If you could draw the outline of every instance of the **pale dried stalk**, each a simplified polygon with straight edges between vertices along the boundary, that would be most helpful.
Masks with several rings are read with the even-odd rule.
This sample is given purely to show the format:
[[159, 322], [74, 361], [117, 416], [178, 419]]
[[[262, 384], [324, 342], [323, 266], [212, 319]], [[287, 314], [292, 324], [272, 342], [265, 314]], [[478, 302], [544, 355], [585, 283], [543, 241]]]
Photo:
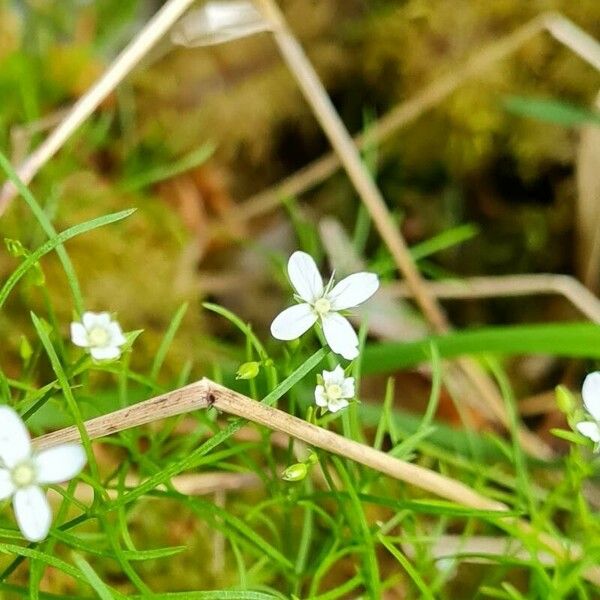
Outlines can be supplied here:
[[[537, 34], [545, 28], [545, 18], [539, 17], [534, 19], [499, 41], [490, 44], [478, 52], [463, 65], [453, 70], [447, 75], [438, 78], [415, 95], [399, 104], [374, 123], [366, 134], [362, 133], [353, 138], [358, 148], [364, 149], [367, 144], [380, 143], [386, 140], [399, 129], [407, 125], [429, 110], [436, 106], [455, 91], [469, 79], [481, 75], [497, 62], [511, 55]], [[336, 153], [332, 152], [311, 163], [274, 186], [247, 199], [236, 211], [235, 218], [243, 220], [251, 219], [271, 211], [281, 206], [281, 198], [288, 196], [298, 196], [321, 183], [335, 173], [341, 167], [341, 162]]]
[[[354, 139], [357, 146], [362, 149], [369, 143], [381, 143], [402, 128], [439, 104], [468, 80], [481, 75], [498, 62], [513, 54], [542, 31], [547, 30], [556, 40], [565, 45], [588, 63], [600, 70], [600, 45], [586, 33], [563, 16], [557, 13], [545, 13], [533, 19], [510, 34], [476, 52], [467, 62], [429, 84], [420, 92], [395, 107], [372, 125], [367, 134], [357, 135]], [[298, 196], [324, 181], [338, 170], [342, 164], [336, 153], [330, 153], [311, 163], [276, 185], [249, 198], [238, 208], [234, 217], [243, 220], [254, 218], [281, 206], [281, 198], [287, 196]]]
[[[65, 118], [38, 147], [17, 169], [18, 176], [26, 185], [50, 158], [57, 152], [78, 128], [144, 57], [195, 0], [169, 0], [154, 16], [130, 44], [118, 56], [100, 78], [72, 107]], [[16, 193], [16, 189], [11, 182], [6, 182], [0, 194], [0, 217], [4, 212]]]
[[[432, 294], [438, 298], [455, 299], [466, 299], [511, 296], [519, 296], [545, 294], [557, 294], [566, 298], [579, 310], [593, 322], [600, 323], [600, 300], [575, 278], [567, 275], [545, 274], [529, 274], [525, 275], [516, 275], [485, 277], [475, 277], [452, 281], [425, 282]], [[386, 290], [397, 297], [402, 298], [411, 296], [411, 292], [407, 285], [400, 282], [387, 285]]]
[[321, 126], [339, 157], [351, 181], [368, 210], [382, 237], [427, 319], [437, 331], [441, 331], [447, 328], [448, 324], [444, 313], [423, 287], [421, 277], [413, 262], [407, 247], [396, 226], [390, 216], [382, 195], [363, 165], [359, 153], [317, 75], [294, 36], [290, 32], [278, 7], [272, 0], [257, 0], [268, 23], [272, 24], [273, 35], [284, 59], [291, 71]]
[[[201, 473], [183, 474], [172, 478], [169, 483], [176, 491], [182, 494], [192, 496], [200, 496], [214, 494], [218, 492], [239, 490], [259, 487], [262, 482], [255, 473], [205, 472]], [[92, 487], [82, 482], [77, 484], [74, 495], [77, 500], [88, 503], [94, 499], [94, 491]], [[132, 488], [138, 486], [142, 480], [136, 475], [130, 475], [125, 478], [125, 488]], [[117, 499], [119, 490], [109, 488], [106, 492], [109, 499]], [[158, 486], [158, 490], [166, 490], [167, 486]], [[59, 494], [55, 493], [57, 500], [63, 497]]]
[[[328, 138], [359, 196], [369, 212], [378, 231], [389, 250], [399, 270], [431, 328], [438, 333], [447, 333], [451, 326], [436, 298], [430, 294], [412, 258], [402, 235], [391, 216], [381, 193], [361, 160], [359, 153], [314, 69], [300, 45], [288, 28], [281, 12], [273, 0], [257, 0], [267, 21], [271, 24], [274, 38], [284, 59]], [[474, 391], [473, 396], [467, 394], [469, 401], [479, 403], [481, 399], [489, 410], [488, 415], [508, 429], [509, 419], [501, 398], [493, 382], [474, 360], [460, 357], [449, 369], [449, 384], [457, 394], [464, 390], [465, 383]], [[542, 441], [522, 426], [519, 432], [520, 443], [527, 452], [539, 458], [550, 458], [553, 453]]]
[[[311, 445], [351, 459], [402, 481], [413, 484], [427, 491], [461, 504], [482, 510], [506, 510], [506, 506], [501, 503], [488, 499], [465, 485], [425, 468], [402, 461], [369, 447], [306, 422], [277, 409], [264, 405], [207, 379], [203, 379], [185, 387], [86, 422], [85, 427], [91, 440], [161, 419], [213, 406], [220, 411], [247, 419], [276, 431], [284, 433]], [[39, 449], [79, 440], [80, 436], [77, 427], [70, 427], [34, 439], [34, 446]]]
[[[158, 420], [208, 407], [209, 403], [206, 393], [206, 384], [203, 380], [109, 414], [86, 421], [85, 424], [90, 440], [97, 439], [105, 436], [141, 425], [148, 424]], [[80, 439], [78, 428], [74, 426], [36, 438], [33, 442], [36, 448], [41, 449], [53, 446], [70, 441], [76, 441]]]
[[[309, 423], [275, 408], [260, 403], [205, 378], [188, 386], [129, 407], [88, 421], [84, 424], [90, 439], [97, 439], [113, 433], [168, 417], [211, 407], [228, 414], [237, 416], [275, 431], [287, 434], [312, 446], [354, 461], [396, 479], [466, 507], [481, 510], [504, 512], [509, 510], [505, 504], [489, 498], [466, 485], [429, 469], [400, 460], [380, 451]], [[535, 532], [529, 523], [508, 515], [503, 521], [527, 534], [535, 533], [552, 552], [562, 559], [580, 556], [580, 551], [572, 545], [568, 547], [548, 534]], [[79, 441], [80, 435], [77, 427], [71, 427], [36, 438], [33, 442], [37, 449], [52, 447], [66, 442]], [[590, 568], [585, 571], [583, 576], [600, 586], [600, 568]]]
[[[475, 536], [468, 538], [458, 535], [442, 535], [433, 540], [428, 549], [433, 559], [448, 559], [468, 563], [483, 564], [491, 562], [496, 563], [499, 557], [509, 557], [519, 560], [532, 560], [532, 554], [519, 541], [512, 538], [492, 536]], [[554, 564], [553, 557], [546, 553], [539, 553], [534, 558], [549, 567]], [[409, 557], [415, 558], [417, 550], [414, 544], [408, 542], [401, 545], [403, 549]]]

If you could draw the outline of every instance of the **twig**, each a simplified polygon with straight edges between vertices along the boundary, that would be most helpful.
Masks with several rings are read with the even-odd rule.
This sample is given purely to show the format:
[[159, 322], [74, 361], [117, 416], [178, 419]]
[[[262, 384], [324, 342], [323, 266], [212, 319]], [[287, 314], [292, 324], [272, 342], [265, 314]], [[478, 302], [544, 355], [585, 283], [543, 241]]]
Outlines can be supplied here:
[[[202, 379], [196, 383], [116, 412], [88, 421], [84, 424], [90, 439], [97, 439], [116, 432], [171, 416], [206, 408], [213, 407], [225, 413], [237, 416], [275, 431], [285, 433], [310, 445], [354, 461], [401, 481], [466, 507], [486, 511], [508, 512], [509, 508], [504, 503], [491, 499], [462, 483], [427, 468], [400, 460], [380, 451], [309, 423], [275, 408], [267, 406], [206, 379]], [[581, 554], [574, 546], [566, 546], [548, 534], [534, 531], [531, 525], [508, 514], [502, 521], [509, 527], [513, 527], [526, 534], [534, 534], [561, 559], [569, 559]], [[53, 433], [36, 438], [33, 443], [37, 449], [45, 448], [80, 439], [77, 427], [70, 427]], [[586, 570], [583, 576], [600, 586], [600, 568], [594, 567]]]
[[[580, 28], [558, 13], [543, 13], [503, 38], [477, 51], [466, 63], [434, 81], [417, 94], [393, 108], [369, 128], [368, 134], [357, 135], [354, 139], [357, 146], [362, 149], [369, 143], [381, 143], [397, 131], [439, 104], [468, 80], [481, 75], [496, 63], [515, 53], [526, 43], [546, 29], [556, 40], [565, 45], [588, 63], [600, 70], [600, 45]], [[234, 218], [245, 220], [254, 218], [281, 206], [281, 198], [287, 196], [297, 196], [323, 182], [340, 168], [342, 163], [335, 153], [330, 153], [311, 163], [276, 185], [249, 198], [236, 211]]]
[[[522, 543], [509, 537], [487, 536], [475, 536], [468, 538], [458, 535], [443, 535], [436, 538], [429, 547], [429, 551], [433, 559], [449, 559], [457, 562], [482, 563], [497, 562], [498, 558], [513, 558], [517, 560], [530, 560], [534, 557], [543, 564], [547, 566], [553, 566], [553, 557], [544, 552], [533, 555]], [[413, 558], [416, 554], [416, 547], [413, 543], [408, 542], [401, 544], [407, 555]]]
[[[201, 496], [229, 490], [234, 491], [258, 487], [262, 484], [260, 478], [254, 473], [207, 472], [186, 474], [173, 477], [170, 481], [170, 485], [181, 494], [192, 496]], [[90, 502], [94, 499], [94, 489], [87, 484], [80, 481], [76, 487], [74, 495], [79, 501]], [[125, 487], [130, 488], [138, 486], [142, 480], [136, 475], [128, 475], [125, 479]], [[106, 492], [108, 497], [114, 499], [118, 497], [118, 490], [110, 488]], [[167, 486], [160, 486], [156, 489], [167, 490]], [[63, 497], [57, 494], [57, 499]]]
[[[488, 510], [506, 510], [506, 505], [486, 498], [470, 488], [456, 481], [438, 474], [431, 470], [399, 460], [379, 451], [306, 422], [277, 409], [264, 405], [206, 379], [202, 380], [185, 387], [86, 422], [85, 426], [91, 440], [164, 418], [212, 406], [221, 411], [241, 417], [301, 440], [311, 445], [354, 460], [397, 479], [410, 483], [445, 498], [473, 508]], [[77, 427], [70, 427], [34, 439], [35, 448], [41, 449], [81, 439]]]
[[[26, 185], [50, 158], [59, 150], [68, 139], [151, 49], [195, 0], [169, 0], [146, 25], [133, 41], [124, 49], [100, 78], [74, 105], [63, 120], [38, 147], [17, 169], [17, 174]], [[16, 193], [14, 185], [7, 181], [0, 193], [0, 217], [3, 213]]]
[[446, 317], [432, 298], [423, 287], [421, 277], [413, 262], [407, 247], [402, 237], [390, 216], [382, 195], [365, 168], [349, 134], [334, 107], [315, 71], [298, 42], [289, 30], [277, 5], [271, 0], [257, 0], [267, 21], [272, 24], [273, 35], [282, 55], [340, 160], [361, 199], [367, 208], [383, 239], [427, 319], [437, 331], [447, 328]]
[[[426, 285], [432, 294], [441, 299], [466, 299], [508, 296], [521, 296], [543, 294], [556, 294], [561, 295], [567, 299], [578, 309], [593, 322], [600, 323], [600, 300], [575, 278], [567, 275], [545, 274], [528, 274], [526, 275], [516, 275], [485, 277], [475, 277], [452, 281], [427, 282]], [[386, 286], [387, 292], [400, 298], [410, 297], [411, 291], [404, 283], [394, 283]]]
[[[151, 423], [158, 420], [208, 407], [209, 403], [206, 381], [202, 380], [176, 390], [109, 414], [86, 421], [85, 426], [90, 440], [96, 439], [138, 426]], [[78, 441], [80, 437], [77, 427], [70, 427], [36, 438], [33, 442], [36, 448], [42, 449], [67, 442]]]
[[[480, 75], [497, 62], [509, 56], [519, 49], [522, 45], [544, 29], [545, 21], [544, 17], [537, 17], [499, 41], [492, 43], [472, 56], [464, 65], [437, 79], [409, 99], [400, 103], [369, 127], [368, 135], [362, 133], [353, 138], [357, 146], [361, 150], [369, 143], [381, 143], [402, 128], [436, 106], [455, 91], [469, 79]], [[326, 180], [340, 168], [341, 162], [337, 155], [333, 152], [316, 160], [274, 186], [247, 199], [236, 211], [235, 218], [243, 220], [251, 219], [273, 210], [281, 206], [281, 198], [288, 196], [298, 196]]]

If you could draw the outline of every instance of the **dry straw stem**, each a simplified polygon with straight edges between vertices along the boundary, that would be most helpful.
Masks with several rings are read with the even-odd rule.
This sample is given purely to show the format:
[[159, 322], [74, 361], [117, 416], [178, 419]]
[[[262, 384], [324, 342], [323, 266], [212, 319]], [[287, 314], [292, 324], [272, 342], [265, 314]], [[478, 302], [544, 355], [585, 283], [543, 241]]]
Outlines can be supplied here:
[[[393, 220], [381, 193], [363, 163], [357, 149], [315, 71], [300, 45], [290, 31], [276, 3], [272, 0], [257, 0], [260, 6], [282, 55], [340, 160], [359, 196], [369, 212], [378, 231], [389, 250], [400, 272], [431, 328], [438, 333], [447, 333], [451, 328], [438, 301], [428, 290], [412, 258], [402, 235]], [[471, 389], [474, 394], [465, 394], [471, 403], [482, 400], [488, 416], [508, 427], [509, 421], [506, 410], [496, 387], [489, 377], [476, 362], [468, 358], [461, 358], [450, 365], [448, 383], [454, 393], [463, 397], [465, 390]], [[521, 445], [531, 455], [545, 459], [552, 456], [552, 450], [532, 433], [521, 427], [519, 434]]]
[[[170, 0], [161, 8], [136, 37], [117, 57], [96, 83], [75, 103], [66, 116], [40, 145], [17, 169], [18, 176], [27, 185], [35, 175], [103, 101], [148, 53], [173, 24], [179, 19], [195, 0]], [[13, 183], [7, 182], [0, 193], [0, 216], [4, 213], [10, 202], [17, 193]]]
[[[526, 43], [545, 30], [591, 65], [600, 70], [600, 45], [586, 33], [559, 13], [545, 13], [533, 19], [513, 32], [479, 50], [461, 66], [454, 69], [448, 74], [435, 80], [421, 91], [392, 109], [370, 127], [368, 132], [355, 136], [354, 141], [361, 150], [368, 144], [383, 142], [402, 128], [439, 104], [467, 81], [483, 74], [494, 65], [515, 53]], [[329, 153], [300, 170], [276, 185], [249, 198], [236, 211], [235, 218], [243, 220], [251, 219], [280, 207], [282, 197], [300, 195], [324, 181], [338, 170], [342, 163], [336, 153]]]
[[[504, 504], [491, 500], [462, 484], [428, 469], [399, 460], [365, 445], [358, 443], [297, 418], [277, 409], [261, 404], [205, 378], [182, 388], [106, 415], [87, 421], [85, 425], [90, 439], [97, 439], [111, 434], [172, 416], [213, 407], [225, 413], [238, 416], [303, 441], [311, 445], [351, 459], [397, 479], [409, 483], [447, 499], [477, 509], [502, 511], [508, 509]], [[35, 448], [41, 449], [81, 439], [77, 427], [70, 427], [34, 439]]]
[[[186, 474], [174, 477], [170, 480], [170, 484], [178, 493], [191, 496], [201, 496], [260, 487], [263, 483], [256, 474], [252, 473], [208, 472]], [[79, 501], [90, 503], [94, 497], [94, 489], [86, 483], [80, 482], [76, 487], [74, 495]], [[128, 475], [123, 483], [126, 488], [134, 488], [142, 482], [137, 475]], [[112, 499], [116, 499], [119, 494], [118, 489], [107, 489], [107, 496]], [[56, 501], [62, 498], [61, 494], [55, 493]], [[167, 486], [158, 486], [158, 490], [166, 490]]]
[[289, 30], [277, 5], [270, 0], [257, 0], [267, 21], [272, 25], [273, 35], [283, 57], [339, 158], [355, 188], [372, 217], [381, 235], [426, 317], [436, 331], [446, 330], [448, 324], [445, 316], [436, 303], [423, 287], [421, 277], [413, 262], [407, 247], [390, 216], [383, 197], [362, 163], [359, 153], [312, 66], [298, 42]]
[[[526, 275], [516, 275], [485, 277], [475, 277], [452, 281], [427, 282], [426, 286], [434, 296], [440, 299], [465, 299], [552, 294], [561, 295], [571, 302], [577, 309], [592, 321], [600, 324], [600, 300], [573, 276], [552, 274], [528, 274]], [[404, 284], [400, 282], [386, 285], [385, 289], [391, 294], [399, 298], [411, 297], [411, 290]]]
[[[509, 510], [505, 504], [486, 497], [468, 486], [429, 469], [400, 460], [380, 451], [309, 423], [275, 408], [267, 406], [204, 378], [198, 382], [129, 407], [88, 421], [84, 424], [90, 439], [96, 439], [143, 424], [148, 424], [167, 417], [213, 407], [227, 414], [234, 415], [302, 441], [312, 446], [354, 461], [401, 481], [463, 506], [477, 510], [504, 512]], [[573, 545], [565, 545], [548, 534], [536, 532], [527, 522], [508, 515], [504, 520], [507, 525], [516, 529], [527, 535], [534, 535], [562, 561], [581, 554]], [[79, 441], [80, 435], [77, 427], [71, 427], [34, 439], [34, 446], [38, 449], [51, 447], [67, 442]], [[585, 577], [600, 586], [600, 569], [592, 568], [585, 571]]]

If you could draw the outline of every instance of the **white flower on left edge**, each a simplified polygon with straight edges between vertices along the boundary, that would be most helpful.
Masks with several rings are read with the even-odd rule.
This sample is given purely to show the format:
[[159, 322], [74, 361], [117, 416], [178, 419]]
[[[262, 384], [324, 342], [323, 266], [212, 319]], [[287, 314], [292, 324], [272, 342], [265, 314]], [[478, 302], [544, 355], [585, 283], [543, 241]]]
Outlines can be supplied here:
[[32, 451], [29, 434], [22, 420], [12, 408], [0, 405], [0, 500], [12, 498], [13, 506], [18, 525], [24, 537], [31, 542], [41, 541], [47, 536], [52, 520], [51, 510], [45, 494], [41, 486], [64, 482], [76, 476], [86, 464], [86, 455], [79, 444], [66, 444], [37, 452]]
[[315, 392], [315, 401], [318, 406], [325, 408], [334, 413], [348, 406], [349, 400], [353, 398], [355, 394], [355, 383], [353, 377], [345, 377], [344, 370], [339, 365], [332, 371], [323, 371], [322, 376], [323, 384], [316, 385]]
[[353, 274], [343, 279], [334, 286], [333, 278], [326, 287], [315, 263], [311, 256], [301, 251], [294, 252], [288, 262], [288, 272], [290, 280], [297, 294], [298, 304], [284, 310], [276, 317], [271, 326], [271, 333], [275, 338], [287, 341], [296, 339], [306, 332], [317, 320], [321, 320], [324, 336], [332, 351], [351, 361], [358, 356], [358, 338], [351, 324], [340, 312], [363, 303], [375, 293], [380, 285], [376, 274], [363, 272]]
[[121, 353], [121, 347], [126, 341], [120, 326], [118, 322], [111, 319], [109, 313], [105, 312], [99, 313], [89, 312], [85, 312], [82, 318], [82, 322], [75, 322], [71, 323], [71, 339], [74, 344], [81, 347], [89, 349], [91, 356], [96, 360], [106, 360], [115, 359], [119, 357]]
[[580, 433], [591, 440], [596, 444], [596, 450], [600, 450], [600, 372], [594, 372], [586, 376], [582, 388], [582, 395], [585, 408], [593, 420], [580, 422], [576, 426]]

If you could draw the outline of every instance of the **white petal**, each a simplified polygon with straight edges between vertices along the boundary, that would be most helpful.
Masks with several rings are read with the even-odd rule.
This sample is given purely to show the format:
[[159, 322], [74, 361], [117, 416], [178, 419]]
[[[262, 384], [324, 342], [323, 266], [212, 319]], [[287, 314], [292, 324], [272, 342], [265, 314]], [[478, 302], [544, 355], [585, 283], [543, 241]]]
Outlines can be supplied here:
[[111, 345], [116, 346], [122, 346], [126, 341], [121, 328], [118, 322], [113, 321], [109, 324], [108, 328], [109, 336], [110, 334]]
[[334, 400], [330, 400], [328, 406], [329, 411], [333, 413], [337, 412], [342, 409], [348, 407], [349, 403], [346, 399], [340, 398], [341, 399]]
[[591, 440], [596, 443], [600, 443], [600, 428], [597, 423], [593, 422], [581, 422], [576, 425], [579, 432], [583, 435]]
[[328, 295], [333, 310], [338, 311], [357, 306], [365, 301], [373, 295], [377, 290], [379, 286], [379, 280], [376, 274], [365, 272], [361, 272], [350, 275], [338, 282]]
[[328, 344], [333, 352], [340, 354], [348, 360], [352, 360], [358, 356], [358, 338], [349, 321], [344, 317], [336, 313], [329, 313], [323, 317], [323, 331]]
[[49, 484], [65, 482], [73, 478], [82, 470], [86, 463], [86, 455], [80, 444], [65, 444], [50, 449], [41, 451], [34, 457], [34, 461], [37, 477], [38, 484]]
[[90, 312], [92, 311], [88, 311], [83, 314], [82, 318], [82, 322], [84, 326], [88, 331], [100, 323], [98, 320], [100, 313]]
[[25, 459], [29, 458], [31, 450], [30, 437], [26, 427], [17, 413], [11, 408], [7, 406], [0, 406], [0, 460], [3, 461], [6, 467], [11, 468]]
[[588, 374], [585, 379], [582, 388], [582, 394], [585, 407], [591, 416], [598, 421], [600, 421], [600, 372], [593, 372], [595, 373]]
[[281, 312], [274, 320], [271, 325], [271, 333], [276, 339], [288, 341], [296, 339], [308, 330], [317, 320], [317, 316], [309, 304], [303, 303], [288, 308]]
[[288, 262], [288, 272], [291, 283], [299, 296], [307, 302], [312, 303], [323, 295], [323, 281], [313, 258], [305, 252], [297, 251], [292, 254]]
[[11, 475], [10, 471], [4, 469], [0, 469], [0, 500], [4, 500], [12, 496], [15, 490], [14, 486], [12, 482]]
[[353, 377], [350, 377], [345, 379], [342, 385], [342, 398], [353, 398], [355, 395], [355, 381]]
[[317, 385], [315, 389], [315, 401], [318, 406], [323, 407], [327, 406], [327, 399], [325, 395], [325, 393], [324, 386], [320, 385]]
[[106, 346], [104, 347], [94, 347], [90, 349], [90, 353], [95, 360], [106, 360], [115, 359], [119, 357], [121, 353], [120, 347], [112, 346]]
[[85, 328], [81, 323], [77, 322], [71, 322], [71, 341], [76, 345], [82, 347], [88, 347], [89, 345], [87, 336], [87, 332]]
[[52, 517], [50, 507], [46, 497], [42, 489], [37, 486], [29, 486], [29, 487], [17, 490], [13, 498], [13, 505], [18, 525], [24, 537], [31, 542], [37, 542], [43, 540], [47, 535], [51, 525]]
[[337, 365], [333, 371], [328, 371], [324, 370], [322, 374], [325, 385], [329, 385], [336, 384], [342, 386], [344, 379], [344, 371], [340, 365]]

